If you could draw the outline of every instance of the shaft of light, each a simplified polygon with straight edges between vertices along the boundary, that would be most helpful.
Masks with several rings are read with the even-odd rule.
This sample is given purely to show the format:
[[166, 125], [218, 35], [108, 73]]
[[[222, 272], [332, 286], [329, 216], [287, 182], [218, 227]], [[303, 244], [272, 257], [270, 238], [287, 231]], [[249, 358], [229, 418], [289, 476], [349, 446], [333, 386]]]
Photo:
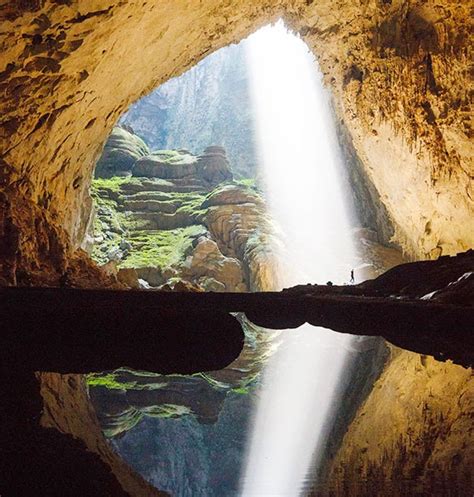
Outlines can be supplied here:
[[[285, 276], [285, 284], [340, 282], [348, 281], [355, 256], [338, 173], [338, 158], [328, 96], [322, 86], [321, 77], [313, 57], [304, 42], [287, 31], [281, 22], [260, 30], [247, 40], [247, 53], [253, 102], [257, 125], [256, 136], [263, 172], [267, 200], [272, 216], [280, 225], [287, 239], [289, 273]], [[338, 382], [346, 360], [346, 352], [350, 339], [324, 329], [306, 325], [296, 330], [283, 333], [284, 341], [264, 372], [259, 404], [255, 417], [251, 442], [242, 487], [241, 496], [276, 496], [295, 497], [300, 495], [308, 472], [320, 455], [326, 434], [324, 427], [338, 396]]]

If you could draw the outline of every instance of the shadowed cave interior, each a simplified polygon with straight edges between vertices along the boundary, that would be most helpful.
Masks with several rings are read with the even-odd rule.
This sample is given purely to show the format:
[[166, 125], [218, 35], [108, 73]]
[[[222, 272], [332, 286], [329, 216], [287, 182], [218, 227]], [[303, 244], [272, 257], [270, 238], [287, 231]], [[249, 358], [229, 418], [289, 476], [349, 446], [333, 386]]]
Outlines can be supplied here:
[[339, 4], [337, 23], [325, 2], [252, 2], [143, 5], [130, 1], [90, 11], [87, 2], [3, 6], [0, 11], [8, 29], [2, 35], [2, 155], [0, 235], [2, 345], [0, 495], [138, 495], [221, 496], [472, 495], [474, 270], [472, 149], [466, 61], [470, 46], [463, 4], [456, 8], [445, 2], [384, 2], [376, 6]]

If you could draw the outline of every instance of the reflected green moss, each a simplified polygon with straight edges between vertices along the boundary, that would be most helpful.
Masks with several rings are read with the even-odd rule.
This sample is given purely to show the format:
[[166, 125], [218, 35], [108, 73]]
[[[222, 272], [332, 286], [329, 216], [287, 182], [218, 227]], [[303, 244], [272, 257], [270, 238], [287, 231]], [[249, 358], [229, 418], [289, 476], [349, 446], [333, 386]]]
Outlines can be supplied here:
[[114, 373], [93, 373], [86, 375], [86, 384], [90, 387], [101, 387], [114, 390], [122, 390], [137, 389], [137, 382], [121, 382], [117, 380], [117, 375]]

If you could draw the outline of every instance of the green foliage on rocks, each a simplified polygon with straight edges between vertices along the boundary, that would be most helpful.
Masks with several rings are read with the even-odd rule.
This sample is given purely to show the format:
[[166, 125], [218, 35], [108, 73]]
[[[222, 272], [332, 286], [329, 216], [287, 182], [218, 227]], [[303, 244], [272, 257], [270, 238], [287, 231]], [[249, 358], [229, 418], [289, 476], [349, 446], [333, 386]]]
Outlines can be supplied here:
[[137, 231], [131, 234], [128, 240], [132, 247], [130, 251], [130, 255], [120, 263], [120, 267], [137, 268], [154, 266], [152, 267], [166, 268], [178, 263], [184, 259], [188, 251], [191, 249], [193, 240], [207, 231], [205, 227], [201, 225], [197, 225], [171, 230], [143, 231]]
[[150, 155], [155, 158], [159, 159], [161, 161], [171, 165], [175, 165], [190, 164], [196, 162], [197, 158], [193, 155], [187, 152], [176, 150], [158, 150], [151, 153]]
[[[195, 238], [205, 233], [206, 229], [200, 223], [206, 211], [202, 206], [206, 193], [195, 192], [151, 191], [147, 189], [148, 183], [156, 187], [162, 183], [158, 180], [129, 177], [97, 178], [93, 180], [91, 191], [95, 204], [96, 212], [93, 228], [94, 243], [91, 254], [94, 260], [100, 264], [116, 259], [118, 267], [134, 268], [149, 267], [166, 268], [183, 260]], [[174, 229], [156, 229], [156, 218], [167, 217], [167, 213], [175, 219], [178, 226]], [[181, 222], [192, 226], [179, 226]]]
[[240, 178], [242, 179], [237, 179], [233, 181], [234, 184], [248, 188], [254, 191], [260, 191], [260, 190], [257, 186], [255, 178]]
[[96, 177], [104, 177], [117, 176], [131, 171], [136, 160], [149, 154], [150, 150], [144, 141], [130, 130], [117, 126], [113, 130], [106, 143], [102, 154], [97, 164], [95, 172]]
[[234, 393], [238, 394], [245, 395], [251, 392], [250, 391], [248, 388], [244, 387], [239, 387], [231, 390]]
[[120, 193], [121, 189], [121, 186], [127, 183], [134, 183], [138, 185], [140, 184], [140, 179], [129, 176], [114, 176], [107, 178], [94, 178], [92, 182], [91, 188], [91, 192], [94, 197], [99, 201], [101, 191], [105, 193], [109, 192]]

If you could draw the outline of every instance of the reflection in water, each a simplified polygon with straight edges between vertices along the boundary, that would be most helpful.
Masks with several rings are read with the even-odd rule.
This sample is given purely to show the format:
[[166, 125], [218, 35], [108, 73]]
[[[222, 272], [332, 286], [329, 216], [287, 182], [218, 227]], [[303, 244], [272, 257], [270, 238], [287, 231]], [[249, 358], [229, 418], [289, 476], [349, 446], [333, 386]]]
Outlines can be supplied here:
[[[358, 393], [353, 364], [375, 345], [319, 328], [306, 326], [277, 335], [242, 320], [246, 335], [246, 347], [237, 361], [224, 370], [191, 376], [164, 376], [122, 369], [89, 379], [90, 393], [104, 431], [120, 455], [156, 487], [178, 497], [296, 496], [322, 482], [314, 481], [326, 436], [337, 413], [340, 426], [349, 419], [358, 394], [339, 400], [340, 390], [350, 387]], [[309, 282], [349, 282], [351, 268], [357, 267], [337, 171], [337, 154], [328, 103], [313, 58], [304, 43], [279, 24], [259, 31], [240, 44], [239, 70], [248, 75], [254, 104], [247, 105], [247, 88], [243, 92], [241, 108], [248, 112], [248, 125], [238, 127], [232, 119], [224, 123], [206, 115], [209, 122], [247, 137], [254, 122], [262, 175], [271, 216], [276, 219], [286, 240], [286, 251], [282, 256], [272, 222], [266, 224], [265, 208], [251, 179], [211, 190], [224, 195], [222, 202], [208, 208], [203, 221], [201, 203], [208, 192], [195, 177], [163, 182], [161, 178], [120, 178], [120, 202], [116, 205], [117, 178], [112, 178], [110, 188], [100, 188], [101, 192], [113, 191], [112, 197], [104, 196], [98, 210], [104, 225], [104, 241], [113, 220], [127, 218], [134, 229], [151, 216], [160, 225], [172, 210], [176, 215], [191, 211], [197, 230], [195, 239], [169, 238], [169, 230], [139, 230], [135, 255], [159, 236], [166, 234], [167, 248], [176, 259], [171, 271], [160, 252], [154, 253], [142, 274], [156, 285], [175, 279], [203, 278], [221, 290], [241, 277], [230, 270], [236, 266], [219, 251], [240, 254], [240, 264], [260, 280], [248, 288], [276, 289], [278, 276], [284, 286]], [[173, 83], [177, 97], [183, 93], [202, 96], [203, 80], [223, 85], [222, 71], [207, 69]], [[133, 125], [162, 129], [161, 113], [154, 117], [151, 104], [138, 105], [138, 119]], [[222, 228], [214, 238], [198, 240], [214, 222], [210, 211], [223, 216]], [[231, 238], [240, 247], [243, 226], [245, 255], [226, 251], [225, 245]], [[184, 151], [167, 151], [174, 169]], [[342, 430], [331, 431], [331, 447], [337, 446]], [[186, 146], [190, 136], [179, 137]], [[207, 134], [197, 129], [200, 140]], [[170, 113], [182, 113], [182, 106]], [[261, 376], [262, 367], [272, 357]], [[120, 210], [127, 205], [126, 217]], [[249, 250], [254, 255], [246, 260]]]
[[[279, 24], [262, 29], [250, 38], [247, 47], [251, 81], [257, 124], [257, 143], [260, 149], [267, 198], [272, 216], [279, 223], [286, 238], [288, 251], [286, 261], [289, 271], [284, 279], [286, 285], [310, 282], [324, 283], [329, 280], [339, 283], [349, 280], [351, 267], [355, 267], [355, 250], [350, 238], [350, 230], [337, 171], [337, 147], [332, 127], [327, 95], [322, 86], [313, 57], [304, 43]], [[241, 494], [245, 497], [256, 496], [299, 496], [309, 469], [314, 469], [326, 434], [325, 425], [337, 399], [339, 378], [344, 368], [351, 339], [328, 330], [305, 325], [297, 330], [284, 333], [281, 347], [265, 369], [261, 397], [257, 408]]]

